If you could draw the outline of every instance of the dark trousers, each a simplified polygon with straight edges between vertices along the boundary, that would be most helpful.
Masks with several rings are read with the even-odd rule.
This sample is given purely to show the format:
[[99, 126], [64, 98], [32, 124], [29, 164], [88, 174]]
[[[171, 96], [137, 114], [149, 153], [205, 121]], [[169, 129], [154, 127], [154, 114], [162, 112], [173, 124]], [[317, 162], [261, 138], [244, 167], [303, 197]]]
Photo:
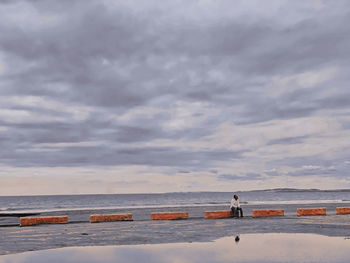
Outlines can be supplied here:
[[239, 217], [239, 213], [240, 211], [240, 216], [243, 217], [243, 212], [242, 208], [239, 207], [239, 208], [232, 207], [231, 210], [233, 214], [233, 217]]

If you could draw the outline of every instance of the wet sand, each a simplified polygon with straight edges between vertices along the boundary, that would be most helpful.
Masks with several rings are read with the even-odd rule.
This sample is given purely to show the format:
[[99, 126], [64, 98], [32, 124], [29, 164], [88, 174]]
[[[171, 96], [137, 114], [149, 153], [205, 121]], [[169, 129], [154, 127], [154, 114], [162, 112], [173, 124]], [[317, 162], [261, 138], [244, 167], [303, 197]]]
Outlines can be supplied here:
[[185, 262], [216, 263], [239, 262], [251, 263], [272, 262], [308, 262], [327, 263], [332, 262], [337, 263], [350, 261], [350, 240], [339, 237], [329, 237], [313, 234], [289, 234], [271, 233], [269, 234], [244, 234], [234, 237], [224, 237], [211, 242], [179, 243], [136, 245], [110, 246], [76, 247], [46, 250], [9, 255], [0, 257], [0, 263], [14, 263], [25, 262], [29, 263], [46, 262], [84, 262], [89, 263], [104, 262], [108, 263], [125, 262], [136, 263], [143, 262], [147, 263], [166, 262], [172, 263]]
[[[61, 225], [42, 225], [30, 227], [4, 226], [5, 225], [18, 224], [18, 218], [2, 218], [2, 227], [0, 227], [0, 255], [55, 248], [78, 246], [134, 245], [139, 244], [154, 244], [187, 242], [206, 242], [215, 240], [222, 237], [233, 236], [240, 234], [263, 233], [311, 233], [327, 236], [350, 237], [350, 215], [335, 215], [336, 204], [328, 204], [322, 205], [317, 207], [327, 207], [327, 216], [296, 217], [296, 207], [304, 207], [299, 205], [290, 205], [282, 207], [271, 206], [257, 207], [244, 207], [245, 217], [238, 219], [230, 219], [206, 220], [203, 216], [204, 211], [227, 209], [227, 207], [198, 207], [187, 209], [171, 209], [172, 211], [179, 210], [187, 210], [190, 214], [190, 218], [186, 220], [172, 221], [149, 221], [150, 212], [169, 211], [169, 209], [139, 209], [132, 211], [98, 211], [102, 213], [121, 212], [133, 212], [135, 222], [113, 222], [92, 224], [88, 223], [88, 217], [91, 211], [75, 212], [69, 216], [72, 223]], [[285, 208], [285, 216], [273, 218], [254, 218], [250, 217], [252, 209], [262, 209]], [[313, 207], [309, 205], [305, 207]]]

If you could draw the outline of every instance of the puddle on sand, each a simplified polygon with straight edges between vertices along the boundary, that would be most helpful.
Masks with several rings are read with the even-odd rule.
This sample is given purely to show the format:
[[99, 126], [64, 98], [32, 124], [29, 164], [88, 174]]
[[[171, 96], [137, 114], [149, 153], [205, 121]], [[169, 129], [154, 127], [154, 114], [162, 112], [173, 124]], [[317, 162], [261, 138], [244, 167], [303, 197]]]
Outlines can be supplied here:
[[187, 263], [197, 262], [204, 263], [249, 262], [321, 262], [350, 262], [350, 240], [343, 237], [329, 237], [312, 234], [245, 234], [238, 237], [229, 237], [221, 238], [213, 242], [195, 243], [182, 243], [139, 245], [113, 246], [77, 247], [65, 248], [31, 252], [27, 252], [19, 254], [0, 256], [0, 263], [20, 263], [24, 262], [33, 263], [49, 262], [52, 263], [77, 262], [94, 263], [100, 262], [145, 263], [149, 262], [162, 263], [167, 262], [176, 263], [180, 262]]

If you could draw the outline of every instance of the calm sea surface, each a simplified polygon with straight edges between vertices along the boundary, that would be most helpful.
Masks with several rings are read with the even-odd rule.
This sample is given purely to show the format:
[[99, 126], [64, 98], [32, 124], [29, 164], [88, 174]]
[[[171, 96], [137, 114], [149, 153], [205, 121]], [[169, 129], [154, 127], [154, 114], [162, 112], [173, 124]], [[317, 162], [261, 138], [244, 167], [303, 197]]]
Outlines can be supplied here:
[[[210, 206], [227, 205], [231, 200], [233, 192], [182, 192], [180, 193], [146, 194], [119, 194], [97, 195], [63, 195], [41, 196], [0, 196], [0, 213], [29, 212], [71, 211], [78, 210], [84, 210], [123, 208], [146, 208], [179, 207], [191, 207]], [[306, 204], [329, 203], [341, 203], [350, 201], [350, 190], [308, 190], [286, 189], [274, 189], [270, 190], [250, 191], [235, 192], [239, 195], [241, 204], [250, 205], [279, 204]]]

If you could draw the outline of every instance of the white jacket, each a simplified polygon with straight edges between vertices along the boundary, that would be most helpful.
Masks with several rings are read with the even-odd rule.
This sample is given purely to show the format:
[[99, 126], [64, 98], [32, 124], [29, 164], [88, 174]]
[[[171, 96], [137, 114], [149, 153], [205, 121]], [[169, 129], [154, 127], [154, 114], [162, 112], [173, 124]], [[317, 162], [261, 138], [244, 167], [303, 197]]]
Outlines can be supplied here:
[[237, 200], [233, 198], [231, 201], [230, 208], [234, 207], [235, 208], [239, 208], [240, 206], [238, 198]]

